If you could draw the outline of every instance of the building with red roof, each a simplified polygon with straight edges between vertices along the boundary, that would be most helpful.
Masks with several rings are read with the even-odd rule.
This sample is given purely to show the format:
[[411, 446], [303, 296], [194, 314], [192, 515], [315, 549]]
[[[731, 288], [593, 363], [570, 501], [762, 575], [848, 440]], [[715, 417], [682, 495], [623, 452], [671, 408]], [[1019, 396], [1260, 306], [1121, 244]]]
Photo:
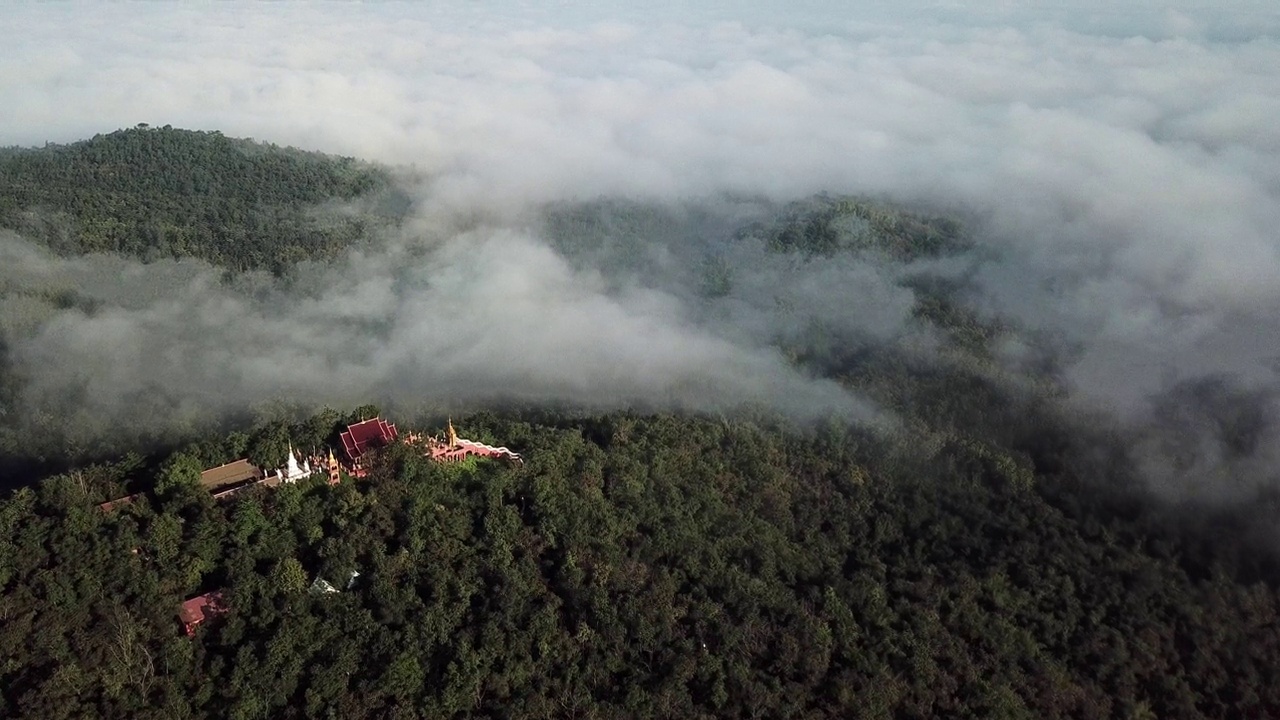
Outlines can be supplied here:
[[[459, 437], [450, 420], [442, 437], [428, 437], [410, 432], [404, 440], [410, 445], [420, 450], [424, 456], [436, 462], [449, 463], [459, 462], [474, 457], [499, 459], [522, 465], [523, 460], [520, 455], [505, 447], [488, 445], [483, 443]], [[397, 426], [377, 417], [349, 426], [340, 436], [352, 475], [358, 478], [366, 476], [368, 469], [365, 461], [370, 451], [390, 444], [398, 438]], [[336, 479], [336, 472], [331, 471], [331, 477]]]
[[523, 457], [504, 446], [492, 446], [479, 442], [459, 437], [449, 419], [444, 437], [425, 437], [415, 434], [408, 435], [406, 442], [422, 449], [425, 456], [436, 462], [449, 463], [460, 462], [472, 457], [479, 457], [505, 460], [517, 464], [523, 464]]
[[395, 425], [387, 422], [380, 417], [376, 417], [349, 426], [340, 436], [344, 450], [351, 465], [353, 476], [363, 477], [367, 472], [362, 463], [362, 459], [371, 450], [389, 445], [399, 436]]
[[197, 627], [207, 619], [224, 614], [227, 610], [222, 593], [218, 590], [191, 598], [181, 604], [178, 614], [187, 636], [194, 636]]

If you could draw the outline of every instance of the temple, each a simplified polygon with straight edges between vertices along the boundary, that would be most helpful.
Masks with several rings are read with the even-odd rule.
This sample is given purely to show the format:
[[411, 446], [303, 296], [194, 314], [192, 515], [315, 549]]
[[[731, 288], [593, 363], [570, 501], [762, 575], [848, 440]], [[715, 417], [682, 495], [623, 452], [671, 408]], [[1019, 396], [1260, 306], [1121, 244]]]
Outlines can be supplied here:
[[340, 483], [341, 479], [340, 466], [332, 450], [333, 449], [329, 449], [327, 458], [327, 462], [324, 462], [324, 466], [327, 473], [328, 481], [328, 485], [336, 485]]
[[[245, 458], [201, 471], [199, 484], [218, 500], [229, 498], [248, 488], [259, 486], [274, 487], [324, 473], [330, 485], [340, 484], [344, 468], [351, 477], [362, 478], [369, 474], [371, 452], [392, 444], [400, 437], [396, 427], [379, 416], [347, 426], [340, 434], [344, 455], [342, 462], [331, 448], [326, 453], [305, 457], [296, 452], [290, 443], [284, 466], [271, 471], [256, 466]], [[431, 461], [443, 463], [457, 463], [473, 457], [497, 459], [519, 464], [523, 464], [523, 457], [509, 449], [459, 437], [450, 419], [443, 434], [433, 436], [411, 433], [404, 438], [405, 442]], [[101, 503], [98, 507], [107, 514], [144, 496], [140, 493]]]
[[[290, 444], [288, 451], [285, 466], [269, 472], [252, 464], [248, 459], [240, 459], [230, 463], [203, 471], [200, 477], [200, 483], [218, 500], [229, 498], [243, 490], [260, 484], [269, 487], [275, 487], [283, 483], [294, 483], [320, 471], [322, 458], [314, 458], [316, 469], [313, 470], [311, 459], [299, 461], [299, 457]], [[336, 468], [336, 463], [331, 456], [327, 467], [332, 483]]]
[[385, 422], [380, 416], [350, 426], [339, 435], [350, 466], [350, 475], [359, 478], [367, 475], [366, 457], [370, 450], [390, 445], [398, 436], [396, 425]]
[[505, 447], [497, 447], [459, 437], [449, 419], [445, 436], [426, 437], [416, 434], [411, 434], [406, 438], [406, 442], [422, 450], [424, 455], [433, 461], [449, 463], [462, 461], [470, 457], [481, 457], [505, 460], [519, 464], [523, 463], [521, 456]]
[[200, 484], [216, 498], [227, 497], [250, 485], [255, 484], [265, 478], [263, 471], [244, 458], [233, 462], [205, 470], [200, 475]]
[[[347, 462], [341, 463], [333, 450], [301, 460], [290, 443], [284, 466], [270, 473], [243, 459], [205, 470], [200, 475], [199, 482], [216, 499], [228, 498], [246, 488], [262, 485], [274, 487], [324, 473], [330, 485], [341, 483], [343, 466], [352, 477], [360, 478], [368, 475], [370, 454], [395, 442], [399, 436], [395, 425], [376, 417], [349, 426], [339, 434]], [[450, 419], [443, 434], [432, 437], [410, 432], [404, 439], [406, 444], [434, 462], [457, 463], [472, 458], [490, 458], [523, 464], [522, 456], [505, 447], [498, 447], [459, 437]], [[207, 620], [225, 614], [228, 610], [222, 591], [214, 591], [185, 600], [178, 609], [178, 616], [187, 635], [194, 638], [199, 626]], [[327, 595], [339, 592], [338, 587], [317, 576], [310, 589], [313, 594]], [[139, 494], [103, 503], [99, 506], [105, 513], [135, 501]], [[352, 570], [345, 587], [351, 589], [360, 573]]]
[[313, 471], [309, 460], [305, 460], [300, 464], [292, 447], [290, 444], [285, 467], [277, 469], [273, 475], [267, 476], [266, 480], [272, 485], [277, 485], [283, 483], [293, 483], [312, 475]]

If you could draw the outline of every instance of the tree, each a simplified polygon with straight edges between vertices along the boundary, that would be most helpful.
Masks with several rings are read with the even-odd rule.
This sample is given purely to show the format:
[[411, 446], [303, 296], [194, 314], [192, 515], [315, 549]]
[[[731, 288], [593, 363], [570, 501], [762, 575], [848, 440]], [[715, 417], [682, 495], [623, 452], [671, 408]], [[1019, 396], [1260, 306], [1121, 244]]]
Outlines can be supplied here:
[[267, 468], [279, 468], [285, 465], [291, 446], [290, 428], [286, 422], [276, 421], [254, 434], [248, 445], [247, 453], [249, 461], [258, 467]]
[[170, 456], [157, 475], [153, 487], [155, 493], [163, 502], [187, 497], [193, 489], [199, 489], [200, 475], [203, 469], [197, 458], [190, 454], [179, 452]]
[[302, 592], [307, 587], [307, 577], [301, 563], [295, 557], [286, 557], [277, 562], [271, 573], [273, 590], [281, 594], [294, 594]]

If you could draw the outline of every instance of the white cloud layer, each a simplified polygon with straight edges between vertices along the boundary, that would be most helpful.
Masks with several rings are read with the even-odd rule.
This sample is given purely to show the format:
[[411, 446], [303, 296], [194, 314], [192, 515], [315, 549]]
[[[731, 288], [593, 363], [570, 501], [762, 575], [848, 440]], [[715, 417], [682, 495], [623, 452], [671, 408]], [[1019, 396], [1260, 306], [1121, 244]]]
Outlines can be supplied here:
[[[0, 34], [0, 144], [63, 142], [139, 122], [206, 129], [411, 166], [430, 176], [420, 211], [425, 223], [478, 210], [511, 220], [511, 227], [465, 240], [511, 274], [479, 281], [508, 302], [487, 320], [521, 324], [521, 304], [545, 282], [574, 285], [548, 330], [544, 352], [567, 342], [578, 352], [609, 352], [628, 383], [649, 382], [625, 360], [667, 342], [690, 354], [686, 367], [725, 360], [774, 367], [768, 350], [681, 324], [679, 304], [658, 292], [614, 305], [518, 232], [524, 209], [548, 201], [618, 194], [665, 200], [741, 192], [785, 200], [820, 191], [880, 193], [976, 209], [990, 219], [984, 230], [1005, 258], [983, 276], [995, 309], [1066, 334], [1085, 348], [1071, 371], [1081, 393], [1128, 408], [1173, 378], [1213, 372], [1239, 373], [1248, 384], [1274, 384], [1280, 337], [1280, 14], [1270, 0], [1191, 4], [1143, 0], [1123, 5], [1092, 0], [1061, 3], [813, 3], [764, 5], [645, 3], [625, 10], [606, 3], [563, 3], [537, 8], [521, 3], [22, 4], [7, 6]], [[596, 332], [621, 334], [598, 346], [572, 343], [583, 307], [612, 322]], [[605, 382], [607, 377], [550, 374], [546, 388]], [[431, 322], [401, 327], [393, 315], [391, 332], [428, 341]], [[530, 277], [509, 263], [514, 256], [548, 273]], [[468, 353], [510, 351], [477, 337]], [[314, 358], [298, 337], [300, 366]], [[460, 352], [455, 370], [463, 374], [470, 356]], [[409, 355], [379, 361], [414, 363]]]

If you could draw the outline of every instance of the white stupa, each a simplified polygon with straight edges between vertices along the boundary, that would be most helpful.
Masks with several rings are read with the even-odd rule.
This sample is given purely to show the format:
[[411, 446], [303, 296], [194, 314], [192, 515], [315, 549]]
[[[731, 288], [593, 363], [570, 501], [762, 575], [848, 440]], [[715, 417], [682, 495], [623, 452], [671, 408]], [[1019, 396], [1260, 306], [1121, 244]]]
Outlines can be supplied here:
[[299, 462], [290, 444], [286, 467], [276, 470], [275, 476], [278, 482], [287, 483], [294, 483], [301, 479], [308, 477], [313, 473], [308, 460], [301, 463]]

